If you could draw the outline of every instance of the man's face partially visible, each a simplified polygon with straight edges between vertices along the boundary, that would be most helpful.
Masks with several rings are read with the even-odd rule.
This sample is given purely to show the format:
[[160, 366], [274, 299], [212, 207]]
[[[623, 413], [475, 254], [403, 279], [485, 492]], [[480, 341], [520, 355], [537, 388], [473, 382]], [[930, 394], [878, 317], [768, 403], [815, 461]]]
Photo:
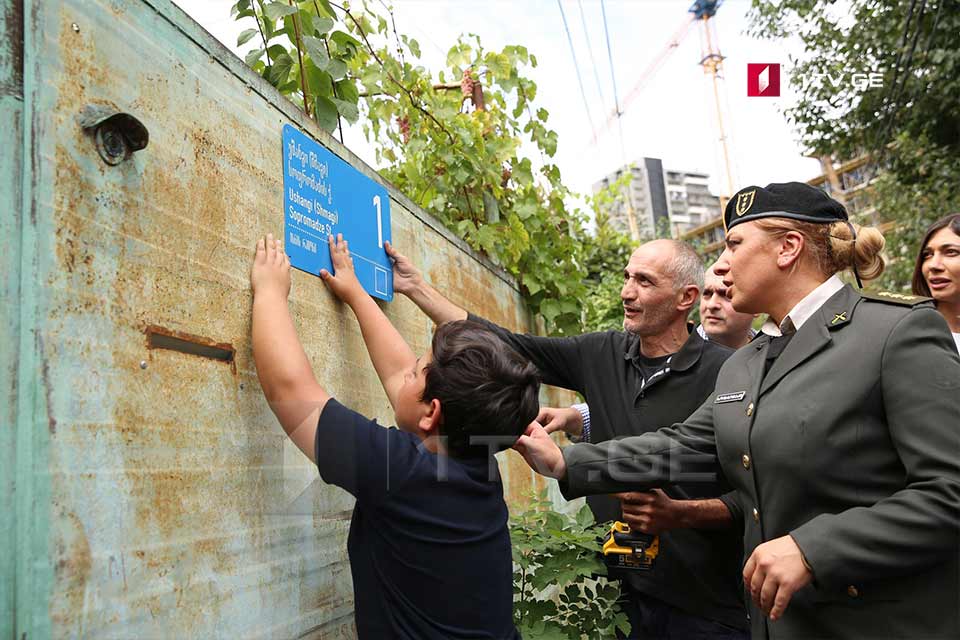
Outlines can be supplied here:
[[736, 348], [745, 344], [753, 318], [751, 314], [740, 313], [734, 310], [732, 303], [728, 296], [727, 288], [720, 277], [711, 269], [706, 272], [705, 284], [700, 303], [700, 317], [704, 330], [711, 339], [722, 344]]
[[652, 336], [661, 334], [674, 322], [678, 314], [683, 313], [677, 309], [680, 295], [674, 288], [674, 277], [670, 269], [675, 250], [669, 243], [654, 241], [645, 244], [635, 250], [624, 270], [624, 284], [621, 291], [621, 297], [624, 310], [624, 330], [643, 336]]

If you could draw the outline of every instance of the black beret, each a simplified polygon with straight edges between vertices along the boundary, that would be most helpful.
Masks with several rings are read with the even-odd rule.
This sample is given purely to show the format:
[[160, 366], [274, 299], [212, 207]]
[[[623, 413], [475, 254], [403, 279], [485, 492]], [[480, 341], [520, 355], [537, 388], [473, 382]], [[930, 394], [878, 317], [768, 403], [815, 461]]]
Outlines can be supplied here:
[[767, 184], [766, 188], [750, 186], [740, 190], [726, 204], [724, 215], [724, 223], [726, 231], [740, 223], [768, 217], [778, 217], [816, 223], [829, 223], [848, 220], [848, 215], [843, 205], [831, 198], [823, 191], [808, 184], [797, 182]]

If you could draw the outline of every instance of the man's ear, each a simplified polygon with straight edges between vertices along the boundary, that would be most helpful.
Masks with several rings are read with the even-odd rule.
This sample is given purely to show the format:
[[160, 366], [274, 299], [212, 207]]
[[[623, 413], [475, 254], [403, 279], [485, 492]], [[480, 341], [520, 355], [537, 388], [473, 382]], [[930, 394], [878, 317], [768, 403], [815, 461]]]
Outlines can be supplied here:
[[795, 231], [789, 231], [780, 238], [780, 245], [777, 260], [778, 267], [786, 269], [793, 267], [798, 264], [805, 243], [803, 235]]
[[435, 435], [439, 435], [439, 428], [442, 422], [442, 410], [440, 401], [435, 398], [430, 400], [427, 404], [426, 412], [421, 417], [418, 423], [418, 428], [422, 431], [425, 436]]
[[695, 285], [691, 284], [683, 287], [678, 293], [678, 300], [677, 309], [680, 311], [689, 311], [698, 303], [700, 295], [700, 289]]

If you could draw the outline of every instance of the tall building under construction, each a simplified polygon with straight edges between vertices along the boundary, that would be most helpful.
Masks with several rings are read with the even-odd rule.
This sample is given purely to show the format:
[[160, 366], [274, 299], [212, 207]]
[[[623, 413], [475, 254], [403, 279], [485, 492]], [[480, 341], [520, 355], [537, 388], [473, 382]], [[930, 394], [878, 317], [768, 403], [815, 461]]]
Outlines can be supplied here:
[[720, 199], [710, 192], [708, 185], [709, 175], [701, 172], [670, 169], [665, 169], [660, 159], [645, 157], [631, 165], [619, 168], [593, 185], [593, 192], [597, 193], [615, 183], [628, 171], [632, 174], [631, 180], [623, 188], [623, 194], [616, 198], [606, 211], [614, 227], [626, 234], [630, 234], [629, 214], [632, 210], [641, 237], [668, 236], [678, 236], [720, 215]]

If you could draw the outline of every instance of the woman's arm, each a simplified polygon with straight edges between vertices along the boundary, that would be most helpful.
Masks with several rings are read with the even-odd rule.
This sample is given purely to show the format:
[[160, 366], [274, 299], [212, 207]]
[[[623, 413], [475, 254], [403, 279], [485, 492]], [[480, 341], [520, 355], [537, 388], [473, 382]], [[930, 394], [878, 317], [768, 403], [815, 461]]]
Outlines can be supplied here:
[[561, 491], [568, 500], [580, 496], [643, 490], [681, 482], [715, 482], [719, 468], [713, 424], [713, 405], [712, 396], [686, 421], [657, 431], [596, 444], [573, 444], [561, 450], [539, 424], [531, 425], [515, 446], [534, 471], [559, 480]]

